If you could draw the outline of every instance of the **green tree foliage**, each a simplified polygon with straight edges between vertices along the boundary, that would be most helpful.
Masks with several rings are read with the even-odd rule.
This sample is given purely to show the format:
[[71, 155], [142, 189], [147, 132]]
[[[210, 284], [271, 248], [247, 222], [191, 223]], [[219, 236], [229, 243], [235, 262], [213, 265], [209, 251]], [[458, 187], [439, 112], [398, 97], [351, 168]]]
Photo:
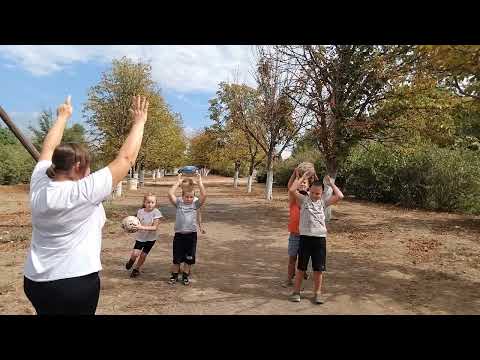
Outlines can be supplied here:
[[0, 126], [0, 185], [8, 185], [22, 183], [28, 183], [35, 163], [28, 152], [23, 147], [9, 129]]
[[259, 120], [256, 112], [257, 108], [258, 95], [255, 89], [244, 85], [222, 83], [220, 83], [215, 97], [209, 101], [210, 107], [210, 118], [222, 133], [220, 135], [227, 146], [226, 149], [229, 156], [229, 160], [242, 164], [246, 163], [248, 167], [248, 174], [251, 175], [255, 169], [265, 157], [265, 152], [257, 139], [265, 138], [266, 134], [265, 128], [258, 125]]
[[[50, 109], [46, 109], [41, 112], [38, 121], [38, 129], [30, 125], [29, 129], [32, 133], [32, 142], [35, 147], [40, 151], [44, 140], [54, 122], [52, 110]], [[87, 142], [85, 136], [85, 128], [80, 124], [76, 123], [69, 127], [67, 126], [65, 130], [63, 135], [62, 142], [69, 142], [86, 144]]]
[[368, 138], [379, 129], [384, 127], [387, 123], [375, 121], [370, 115], [375, 112], [377, 106], [395, 86], [403, 82], [413, 62], [413, 52], [410, 46], [341, 45], [328, 46], [320, 45], [278, 46], [277, 56], [284, 72], [289, 73], [295, 80], [294, 87], [289, 93], [290, 98], [296, 103], [308, 110], [313, 117], [312, 125], [319, 150], [325, 158], [329, 174], [335, 178], [339, 166], [348, 153], [350, 148], [363, 139]]
[[146, 124], [142, 144], [135, 167], [146, 167], [151, 169], [179, 165], [183, 161], [186, 145], [180, 117], [171, 112], [160, 93], [160, 91], [152, 79], [150, 65], [142, 62], [134, 62], [124, 57], [119, 60], [114, 60], [111, 69], [103, 74], [99, 83], [90, 89], [87, 102], [83, 110], [84, 115], [88, 122], [94, 129], [92, 134], [99, 152], [105, 161], [110, 161], [115, 157], [129, 132], [132, 120], [129, 111], [134, 94], [147, 96], [149, 103], [149, 119]]
[[480, 45], [437, 45], [435, 46], [418, 46], [417, 51], [421, 58], [421, 66], [427, 71], [433, 74], [445, 85], [452, 89], [458, 94], [480, 103]]

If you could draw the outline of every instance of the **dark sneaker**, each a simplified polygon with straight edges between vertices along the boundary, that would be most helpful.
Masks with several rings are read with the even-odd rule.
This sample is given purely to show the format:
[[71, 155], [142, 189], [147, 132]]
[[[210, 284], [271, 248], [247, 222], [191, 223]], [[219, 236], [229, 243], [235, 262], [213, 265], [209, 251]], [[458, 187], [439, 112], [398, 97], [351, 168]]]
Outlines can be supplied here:
[[140, 275], [140, 271], [137, 269], [133, 269], [131, 274], [130, 277], [134, 278], [139, 276]]
[[126, 264], [125, 266], [127, 270], [130, 270], [134, 263], [134, 262], [131, 258]]
[[178, 273], [172, 273], [172, 274], [168, 282], [171, 285], [175, 285], [178, 280]]
[[191, 284], [190, 283], [188, 275], [189, 274], [183, 273], [182, 278], [182, 283], [187, 286]]

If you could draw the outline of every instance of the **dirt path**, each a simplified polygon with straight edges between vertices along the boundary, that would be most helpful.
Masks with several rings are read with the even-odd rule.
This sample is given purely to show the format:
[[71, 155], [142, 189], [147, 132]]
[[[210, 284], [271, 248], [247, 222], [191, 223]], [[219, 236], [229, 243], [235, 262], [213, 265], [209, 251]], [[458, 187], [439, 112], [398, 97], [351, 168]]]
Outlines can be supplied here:
[[[230, 180], [210, 176], [206, 183], [209, 199], [203, 211], [208, 234], [199, 236], [197, 252], [198, 260], [190, 288], [179, 284], [174, 287], [167, 284], [169, 273], [173, 232], [174, 208], [167, 204], [166, 192], [171, 181], [164, 180], [161, 184], [151, 185], [137, 192], [127, 191], [124, 198], [105, 204], [109, 221], [104, 229], [102, 287], [97, 314], [480, 314], [480, 217], [407, 210], [390, 206], [347, 200], [334, 207], [334, 219], [329, 226], [327, 265], [324, 288], [326, 303], [317, 307], [310, 302], [312, 284], [310, 280], [305, 283], [304, 299], [299, 304], [286, 301], [290, 290], [280, 286], [286, 275], [288, 210], [286, 191], [281, 189], [274, 190], [274, 201], [267, 203], [262, 199], [263, 187], [255, 184], [253, 195], [246, 195], [244, 181], [239, 189], [232, 189]], [[24, 258], [29, 244], [30, 223], [26, 187], [0, 187], [0, 314], [32, 314], [33, 309], [24, 295], [22, 276]], [[149, 190], [159, 195], [161, 210], [168, 220], [161, 225], [160, 238], [147, 259], [140, 277], [132, 280], [124, 267], [134, 241], [120, 229], [119, 220], [127, 214], [135, 214], [144, 194]]]

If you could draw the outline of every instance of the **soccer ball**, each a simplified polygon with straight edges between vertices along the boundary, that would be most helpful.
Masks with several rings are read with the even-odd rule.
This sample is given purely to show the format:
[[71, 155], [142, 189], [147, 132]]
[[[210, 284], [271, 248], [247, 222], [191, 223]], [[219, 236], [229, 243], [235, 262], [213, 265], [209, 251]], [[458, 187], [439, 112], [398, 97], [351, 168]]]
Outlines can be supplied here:
[[126, 216], [122, 221], [122, 227], [125, 231], [129, 233], [133, 233], [137, 231], [136, 226], [140, 225], [140, 222], [138, 218], [134, 216]]
[[299, 173], [300, 173], [299, 175], [301, 176], [309, 170], [315, 171], [314, 164], [309, 162], [303, 162], [298, 165]]

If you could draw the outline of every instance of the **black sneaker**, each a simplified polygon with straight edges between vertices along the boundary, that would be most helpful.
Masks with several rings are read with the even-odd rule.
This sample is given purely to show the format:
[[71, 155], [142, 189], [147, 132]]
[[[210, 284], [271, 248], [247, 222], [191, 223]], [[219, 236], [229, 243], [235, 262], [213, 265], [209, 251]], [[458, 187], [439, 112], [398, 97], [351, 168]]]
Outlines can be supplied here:
[[133, 269], [132, 273], [131, 273], [130, 277], [134, 278], [140, 275], [140, 271], [137, 269]]
[[188, 278], [189, 274], [185, 273], [183, 273], [182, 278], [182, 283], [187, 286], [190, 284], [189, 277]]
[[125, 266], [127, 270], [130, 270], [133, 265], [135, 261], [134, 262], [131, 258], [126, 264]]
[[175, 285], [178, 280], [178, 273], [172, 273], [170, 278], [169, 280], [169, 284], [171, 285]]

